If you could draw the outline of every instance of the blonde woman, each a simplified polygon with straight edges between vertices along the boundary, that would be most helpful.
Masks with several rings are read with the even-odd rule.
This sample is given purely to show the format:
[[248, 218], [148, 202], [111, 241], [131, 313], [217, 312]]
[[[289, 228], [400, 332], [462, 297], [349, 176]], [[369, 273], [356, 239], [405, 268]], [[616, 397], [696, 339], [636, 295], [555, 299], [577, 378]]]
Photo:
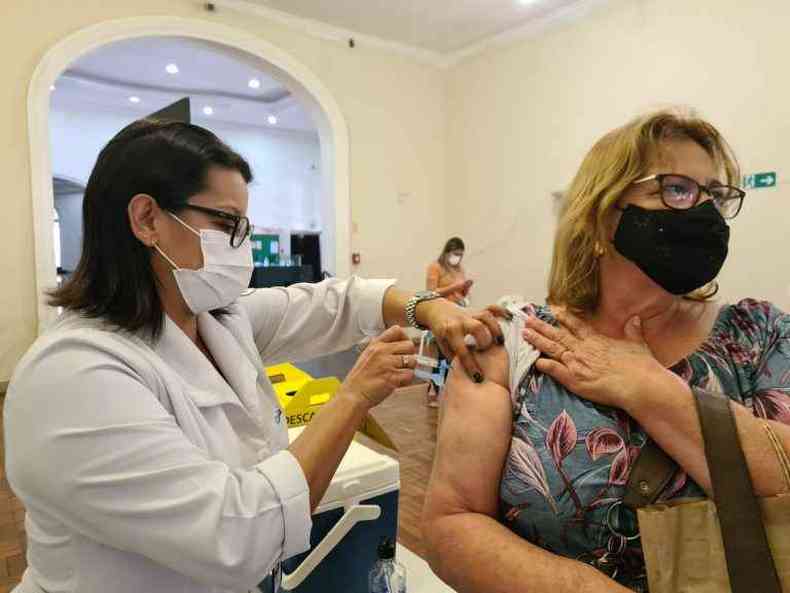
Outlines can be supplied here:
[[621, 504], [629, 472], [645, 441], [652, 439], [678, 463], [678, 473], [662, 494], [663, 499], [710, 494], [710, 481], [691, 386], [717, 391], [732, 400], [742, 444], [758, 496], [773, 495], [787, 488], [778, 459], [772, 453], [766, 426], [787, 451], [790, 444], [790, 317], [770, 304], [747, 299], [731, 306], [713, 302], [717, 275], [728, 253], [729, 221], [739, 213], [745, 193], [736, 187], [739, 177], [736, 161], [724, 139], [711, 124], [697, 118], [666, 111], [639, 118], [605, 135], [586, 156], [570, 188], [556, 234], [547, 305], [527, 306], [525, 338], [543, 353], [525, 377], [510, 384], [508, 352], [500, 347], [479, 356], [487, 381], [476, 385], [459, 372], [450, 372], [434, 469], [424, 512], [424, 534], [433, 570], [460, 592], [598, 593], [647, 590], [635, 516]]

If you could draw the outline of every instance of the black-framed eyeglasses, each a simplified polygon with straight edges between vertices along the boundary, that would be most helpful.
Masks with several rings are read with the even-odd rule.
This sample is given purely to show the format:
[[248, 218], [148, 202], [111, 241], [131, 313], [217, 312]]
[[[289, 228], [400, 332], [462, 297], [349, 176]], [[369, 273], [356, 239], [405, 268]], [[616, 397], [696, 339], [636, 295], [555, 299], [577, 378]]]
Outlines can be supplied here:
[[734, 219], [740, 211], [746, 194], [743, 190], [737, 187], [719, 184], [715, 182], [706, 186], [687, 176], [678, 174], [656, 174], [637, 180], [633, 184], [639, 184], [654, 180], [659, 183], [661, 200], [666, 207], [675, 210], [686, 210], [698, 205], [702, 191], [709, 196], [724, 219]]
[[189, 209], [197, 211], [233, 222], [233, 228], [230, 234], [230, 244], [232, 248], [239, 248], [252, 233], [252, 226], [248, 217], [231, 214], [224, 211], [191, 204], [184, 204], [183, 207]]

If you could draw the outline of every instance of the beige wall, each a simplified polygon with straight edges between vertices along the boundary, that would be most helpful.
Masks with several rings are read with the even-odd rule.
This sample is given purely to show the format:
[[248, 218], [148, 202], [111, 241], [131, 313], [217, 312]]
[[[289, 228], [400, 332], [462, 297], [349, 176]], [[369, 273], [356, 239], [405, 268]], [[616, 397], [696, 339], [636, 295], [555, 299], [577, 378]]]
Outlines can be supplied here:
[[[790, 187], [782, 182], [790, 154], [790, 85], [786, 64], [790, 41], [784, 26], [790, 18], [790, 5], [784, 0], [764, 0], [758, 4], [731, 0], [615, 0], [579, 23], [506, 48], [493, 50], [444, 71], [377, 51], [314, 39], [253, 17], [224, 12], [210, 17], [263, 37], [312, 69], [336, 97], [349, 126], [352, 210], [356, 231], [352, 236], [352, 250], [362, 252], [361, 275], [397, 275], [405, 286], [421, 285], [424, 266], [450, 234], [461, 234], [469, 246], [468, 268], [478, 282], [473, 299], [480, 304], [507, 293], [520, 293], [533, 300], [543, 300], [554, 224], [554, 207], [550, 193], [566, 186], [586, 150], [598, 136], [640, 111], [672, 102], [694, 106], [719, 126], [737, 150], [745, 171], [779, 170], [780, 187], [754, 192], [733, 227], [732, 254], [721, 277], [724, 296], [731, 299], [749, 295], [770, 299], [790, 309], [790, 268], [785, 259]], [[17, 359], [35, 337], [36, 317], [26, 106], [27, 86], [34, 68], [49, 47], [75, 30], [109, 19], [153, 14], [208, 18], [192, 0], [139, 0], [135, 3], [34, 0], [5, 4], [0, 26], [0, 65], [7, 78], [7, 92], [0, 94], [3, 137], [0, 158], [5, 183], [0, 228], [0, 382], [7, 379]]]
[[[16, 361], [36, 336], [36, 310], [26, 104], [28, 83], [38, 62], [52, 45], [81, 28], [107, 20], [136, 16], [167, 15], [214, 19], [262, 37], [311, 69], [333, 93], [346, 119], [350, 138], [350, 179], [353, 219], [359, 232], [352, 235], [352, 250], [362, 252], [361, 275], [399, 277], [404, 287], [422, 284], [425, 252], [433, 253], [442, 239], [434, 237], [434, 221], [442, 219], [445, 175], [444, 166], [445, 119], [444, 81], [440, 71], [397, 56], [366, 49], [361, 43], [353, 51], [341, 43], [320, 41], [249, 15], [239, 15], [222, 10], [211, 17], [193, 0], [138, 0], [128, 3], [99, 0], [30, 0], [23, 2], [2, 2], [0, 25], [0, 69], [5, 76], [0, 106], [2, 136], [0, 158], [4, 183], [0, 235], [0, 382], [8, 378]], [[398, 193], [410, 195], [403, 204], [398, 202]]]
[[506, 293], [520, 293], [533, 300], [543, 301], [554, 226], [551, 192], [567, 186], [588, 147], [601, 135], [641, 111], [668, 103], [690, 104], [719, 126], [738, 154], [745, 172], [779, 170], [779, 188], [752, 192], [732, 229], [731, 255], [721, 276], [722, 294], [730, 299], [751, 296], [769, 299], [790, 309], [790, 267], [787, 243], [790, 232], [790, 78], [788, 69], [790, 5], [786, 0], [741, 1], [737, 0], [615, 0], [574, 26], [477, 57], [450, 70], [448, 77], [448, 199], [452, 206], [448, 229], [463, 236], [469, 249], [468, 268], [478, 280], [476, 301], [485, 301]]

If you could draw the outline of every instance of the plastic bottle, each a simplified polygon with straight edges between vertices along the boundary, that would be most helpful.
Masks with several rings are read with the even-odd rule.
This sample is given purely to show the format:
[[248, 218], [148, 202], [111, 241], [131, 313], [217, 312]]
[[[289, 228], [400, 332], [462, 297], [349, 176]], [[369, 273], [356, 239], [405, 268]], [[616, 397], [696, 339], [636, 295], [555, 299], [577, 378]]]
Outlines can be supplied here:
[[392, 539], [386, 538], [382, 538], [377, 548], [378, 556], [378, 560], [374, 565], [369, 574], [369, 593], [406, 593], [406, 570], [404, 566], [395, 560], [395, 544]]

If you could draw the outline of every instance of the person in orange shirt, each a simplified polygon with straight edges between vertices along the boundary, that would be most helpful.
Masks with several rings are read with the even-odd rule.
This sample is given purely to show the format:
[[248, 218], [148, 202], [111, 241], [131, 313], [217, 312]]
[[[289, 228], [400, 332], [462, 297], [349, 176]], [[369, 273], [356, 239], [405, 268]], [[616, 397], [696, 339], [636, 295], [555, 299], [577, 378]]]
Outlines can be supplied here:
[[[452, 237], [446, 243], [438, 258], [428, 266], [426, 273], [426, 289], [437, 292], [441, 296], [461, 306], [468, 306], [468, 294], [473, 284], [472, 280], [467, 279], [465, 270], [461, 264], [465, 253], [465, 246], [463, 240], [458, 237]], [[439, 386], [430, 380], [426, 395], [427, 405], [431, 407], [438, 407]], [[440, 365], [445, 358], [441, 350], [437, 348]]]
[[428, 266], [426, 276], [426, 288], [437, 292], [443, 297], [463, 306], [468, 304], [467, 300], [473, 281], [467, 279], [465, 270], [461, 264], [465, 253], [465, 245], [460, 237], [452, 237], [446, 243], [439, 257]]

